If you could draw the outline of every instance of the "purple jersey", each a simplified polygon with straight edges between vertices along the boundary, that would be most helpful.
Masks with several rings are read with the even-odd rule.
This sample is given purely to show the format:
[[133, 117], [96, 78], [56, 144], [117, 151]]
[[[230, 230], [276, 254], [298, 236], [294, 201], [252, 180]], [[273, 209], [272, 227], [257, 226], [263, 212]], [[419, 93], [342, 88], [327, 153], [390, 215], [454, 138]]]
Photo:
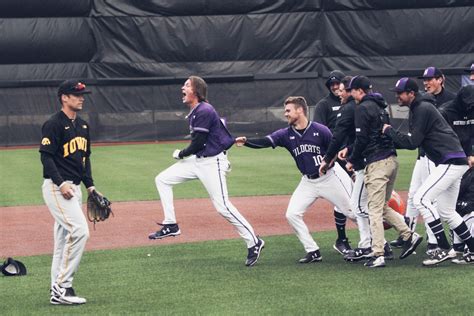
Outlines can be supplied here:
[[317, 174], [319, 171], [319, 166], [321, 163], [331, 140], [332, 134], [326, 126], [315, 122], [310, 122], [302, 135], [292, 127], [289, 127], [278, 130], [267, 136], [271, 140], [274, 149], [276, 146], [285, 147], [293, 157], [296, 163], [298, 168], [302, 174], [309, 175]]
[[234, 139], [229, 132], [213, 106], [205, 102], [201, 102], [188, 114], [190, 133], [192, 134], [196, 132], [207, 133], [208, 135], [204, 148], [195, 154], [197, 156], [209, 157], [217, 155], [223, 151], [231, 147], [234, 143]]

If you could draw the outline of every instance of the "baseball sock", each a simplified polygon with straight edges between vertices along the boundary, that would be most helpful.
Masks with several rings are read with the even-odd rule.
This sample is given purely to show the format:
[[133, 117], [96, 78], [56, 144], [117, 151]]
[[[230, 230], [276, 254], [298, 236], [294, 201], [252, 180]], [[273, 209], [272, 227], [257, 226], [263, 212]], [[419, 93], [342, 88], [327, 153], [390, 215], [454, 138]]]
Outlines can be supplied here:
[[454, 232], [458, 235], [460, 239], [464, 241], [468, 247], [470, 252], [474, 252], [474, 239], [471, 235], [467, 226], [464, 221], [454, 229]]
[[451, 248], [444, 231], [444, 229], [440, 219], [437, 219], [433, 221], [428, 223], [428, 224], [431, 229], [437, 240], [438, 246], [442, 249], [449, 249]]
[[347, 217], [345, 215], [334, 210], [335, 223], [336, 225], [338, 237], [339, 240], [343, 240], [347, 238], [345, 229]]

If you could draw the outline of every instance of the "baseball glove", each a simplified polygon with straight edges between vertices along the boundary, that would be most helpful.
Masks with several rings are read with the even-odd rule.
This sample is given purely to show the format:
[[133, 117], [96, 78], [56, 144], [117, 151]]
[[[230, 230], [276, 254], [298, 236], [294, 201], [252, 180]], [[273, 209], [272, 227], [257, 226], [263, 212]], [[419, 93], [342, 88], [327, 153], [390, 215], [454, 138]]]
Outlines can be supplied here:
[[111, 214], [113, 215], [110, 205], [112, 204], [106, 197], [101, 195], [94, 190], [89, 195], [87, 201], [87, 214], [89, 221], [93, 222], [95, 227], [95, 223], [101, 221], [105, 221]]

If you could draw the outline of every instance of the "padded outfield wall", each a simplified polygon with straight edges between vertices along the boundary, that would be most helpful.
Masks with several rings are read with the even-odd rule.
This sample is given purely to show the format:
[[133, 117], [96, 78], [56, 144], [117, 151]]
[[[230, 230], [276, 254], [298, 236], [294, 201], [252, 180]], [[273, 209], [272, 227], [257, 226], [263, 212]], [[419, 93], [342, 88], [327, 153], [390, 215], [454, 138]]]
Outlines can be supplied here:
[[376, 90], [381, 92], [394, 104], [394, 97], [388, 90], [400, 76], [419, 76], [425, 67], [434, 65], [444, 70], [448, 78], [447, 88], [455, 92], [460, 86], [462, 71], [474, 61], [474, 8], [472, 0], [411, 0], [389, 1], [361, 0], [314, 0], [310, 1], [256, 0], [227, 1], [219, 0], [41, 0], [1, 0], [0, 6], [0, 146], [35, 144], [39, 141], [41, 124], [59, 108], [56, 96], [56, 85], [65, 78], [80, 78], [89, 85], [93, 93], [87, 100], [83, 116], [91, 123], [93, 141], [147, 141], [182, 138], [189, 132], [184, 118], [187, 111], [181, 102], [180, 87], [188, 75], [196, 74], [206, 78], [210, 86], [209, 100], [228, 121], [231, 133], [248, 135], [263, 134], [286, 125], [282, 118], [282, 101], [289, 95], [304, 95], [312, 106], [328, 92], [323, 84], [330, 70], [339, 69], [349, 74], [365, 74], [372, 78]]

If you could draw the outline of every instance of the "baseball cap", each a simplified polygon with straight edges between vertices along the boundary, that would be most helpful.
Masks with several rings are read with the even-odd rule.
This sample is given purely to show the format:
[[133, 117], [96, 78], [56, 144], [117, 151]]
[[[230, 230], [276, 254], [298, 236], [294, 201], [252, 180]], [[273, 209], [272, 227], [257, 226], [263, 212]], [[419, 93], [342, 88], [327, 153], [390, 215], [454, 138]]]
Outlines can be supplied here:
[[418, 92], [419, 88], [415, 80], [412, 79], [407, 77], [402, 77], [404, 78], [399, 79], [396, 84], [394, 88], [390, 88], [389, 90], [391, 91], [400, 92], [412, 92], [410, 91]]
[[20, 276], [25, 275], [27, 274], [27, 270], [25, 266], [22, 262], [15, 260], [12, 258], [7, 258], [7, 259], [0, 267], [0, 271], [6, 276]]
[[443, 73], [438, 68], [434, 67], [429, 67], [425, 69], [423, 75], [417, 78], [422, 79], [427, 79], [443, 77]]
[[90, 90], [86, 90], [86, 86], [83, 82], [76, 80], [65, 80], [59, 85], [58, 92], [58, 96], [60, 96], [64, 94], [71, 94], [75, 95], [90, 94], [91, 92]]
[[368, 77], [360, 75], [361, 76], [356, 76], [351, 79], [348, 90], [349, 89], [364, 89], [362, 90], [372, 89], [372, 86], [370, 81]]
[[468, 73], [474, 74], [474, 62], [472, 65], [471, 63], [470, 69], [465, 69], [464, 71]]

